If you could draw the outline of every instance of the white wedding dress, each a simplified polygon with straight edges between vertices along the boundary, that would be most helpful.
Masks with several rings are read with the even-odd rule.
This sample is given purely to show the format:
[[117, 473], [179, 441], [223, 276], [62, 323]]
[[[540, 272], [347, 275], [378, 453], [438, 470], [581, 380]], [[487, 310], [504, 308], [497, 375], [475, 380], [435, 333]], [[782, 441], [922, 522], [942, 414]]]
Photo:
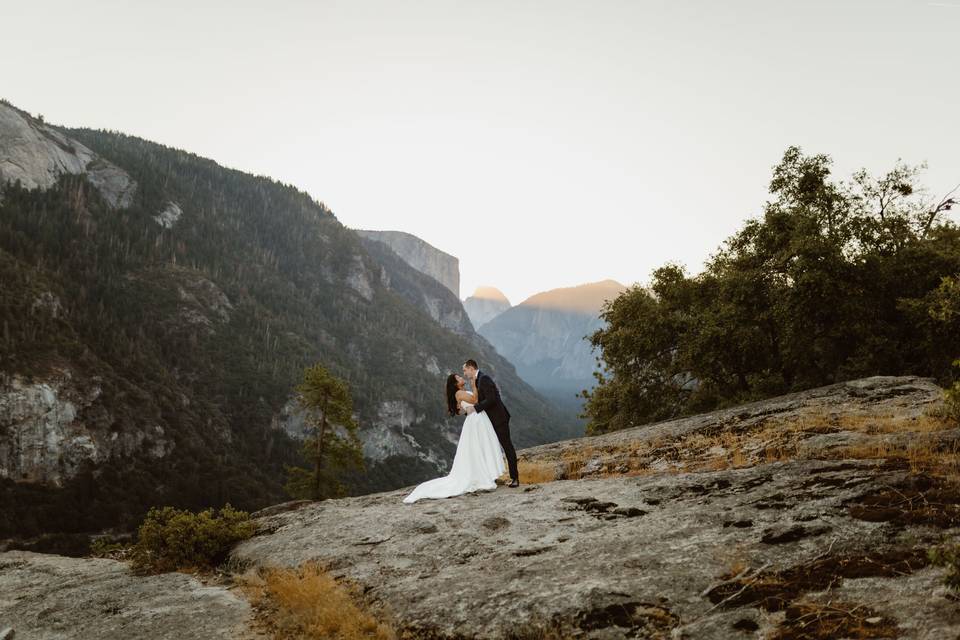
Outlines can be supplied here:
[[[467, 414], [463, 424], [455, 455], [448, 475], [423, 482], [402, 500], [407, 504], [426, 498], [443, 498], [455, 496], [474, 491], [496, 489], [495, 480], [505, 472], [504, 454], [492, 424], [486, 412]], [[461, 407], [470, 406], [466, 401], [461, 400]]]

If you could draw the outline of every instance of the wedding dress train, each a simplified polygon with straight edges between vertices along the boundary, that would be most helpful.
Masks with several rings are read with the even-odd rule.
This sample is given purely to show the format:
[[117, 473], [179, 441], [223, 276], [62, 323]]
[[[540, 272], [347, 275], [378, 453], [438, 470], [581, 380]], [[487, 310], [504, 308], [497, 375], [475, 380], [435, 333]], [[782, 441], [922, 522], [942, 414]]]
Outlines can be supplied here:
[[[463, 424], [455, 455], [448, 475], [423, 482], [402, 500], [406, 503], [412, 503], [425, 498], [443, 498], [455, 496], [474, 491], [496, 489], [495, 479], [502, 475], [506, 469], [502, 449], [492, 424], [485, 412], [467, 414]], [[461, 400], [461, 406], [466, 407], [469, 403]]]

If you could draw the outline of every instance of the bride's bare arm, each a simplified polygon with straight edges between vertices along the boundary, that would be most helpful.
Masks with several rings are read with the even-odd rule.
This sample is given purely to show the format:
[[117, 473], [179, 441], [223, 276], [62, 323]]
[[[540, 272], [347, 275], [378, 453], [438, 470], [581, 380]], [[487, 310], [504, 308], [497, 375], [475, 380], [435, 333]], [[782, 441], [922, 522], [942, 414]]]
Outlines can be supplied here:
[[455, 397], [459, 401], [464, 400], [472, 404], [476, 403], [476, 398], [473, 394], [463, 389], [456, 391]]

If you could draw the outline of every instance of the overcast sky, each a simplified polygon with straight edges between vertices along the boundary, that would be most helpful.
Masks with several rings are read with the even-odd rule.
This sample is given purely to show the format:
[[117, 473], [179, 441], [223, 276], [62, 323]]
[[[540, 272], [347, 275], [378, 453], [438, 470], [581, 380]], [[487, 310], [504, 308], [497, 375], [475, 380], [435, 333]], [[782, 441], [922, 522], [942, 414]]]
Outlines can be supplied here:
[[863, 166], [880, 173], [900, 159], [930, 164], [922, 181], [938, 196], [960, 182], [960, 0], [646, 1], [293, 1], [0, 1], [0, 97], [58, 124], [114, 129], [198, 153], [229, 166], [294, 183], [327, 204], [347, 227], [406, 230], [461, 259], [461, 298], [481, 284], [497, 286], [515, 303], [541, 290], [610, 278], [629, 284], [648, 281], [651, 270], [671, 259], [697, 273], [706, 257], [764, 203], [770, 170], [790, 144], [833, 156], [838, 175]]

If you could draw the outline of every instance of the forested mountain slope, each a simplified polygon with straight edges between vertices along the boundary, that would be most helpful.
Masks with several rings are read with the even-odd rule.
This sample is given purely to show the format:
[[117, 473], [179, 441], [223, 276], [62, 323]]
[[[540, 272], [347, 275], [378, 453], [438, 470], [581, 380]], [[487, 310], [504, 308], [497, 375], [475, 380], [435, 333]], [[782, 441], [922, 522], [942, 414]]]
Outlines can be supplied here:
[[[354, 492], [400, 486], [443, 472], [452, 456], [458, 422], [444, 416], [443, 377], [473, 356], [501, 381], [512, 404], [515, 439], [519, 447], [570, 435], [563, 418], [516, 377], [513, 367], [471, 332], [460, 331], [412, 300], [410, 292], [434, 282], [400, 261], [372, 257], [358, 237], [308, 194], [265, 177], [248, 175], [186, 152], [114, 132], [54, 128], [5, 103], [0, 105], [0, 181], [4, 183], [0, 216], [0, 535], [83, 530], [135, 522], [149, 505], [172, 504], [195, 508], [227, 501], [248, 509], [282, 499], [283, 465], [299, 462], [298, 444], [289, 437], [293, 389], [307, 365], [319, 361], [350, 384], [369, 462], [367, 472], [350, 479]], [[25, 178], [39, 172], [55, 176], [53, 181], [31, 182]]]

